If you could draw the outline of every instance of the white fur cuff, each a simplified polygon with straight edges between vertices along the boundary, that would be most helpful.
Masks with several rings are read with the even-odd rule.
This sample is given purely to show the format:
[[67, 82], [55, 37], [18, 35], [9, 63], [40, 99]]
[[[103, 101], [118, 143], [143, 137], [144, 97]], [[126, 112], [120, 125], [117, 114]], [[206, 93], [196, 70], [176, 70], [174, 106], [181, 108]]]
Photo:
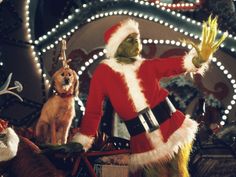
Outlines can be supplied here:
[[197, 53], [195, 49], [194, 48], [190, 50], [184, 57], [183, 65], [187, 72], [199, 73], [199, 74], [203, 75], [208, 68], [209, 62], [210, 64], [211, 59], [210, 59], [199, 68], [196, 68], [192, 62], [192, 60], [196, 55], [197, 57]]
[[80, 133], [81, 132], [79, 132], [75, 134], [72, 139], [72, 142], [76, 142], [82, 144], [83, 147], [86, 152], [90, 147], [91, 147], [94, 140], [94, 137], [85, 135]]

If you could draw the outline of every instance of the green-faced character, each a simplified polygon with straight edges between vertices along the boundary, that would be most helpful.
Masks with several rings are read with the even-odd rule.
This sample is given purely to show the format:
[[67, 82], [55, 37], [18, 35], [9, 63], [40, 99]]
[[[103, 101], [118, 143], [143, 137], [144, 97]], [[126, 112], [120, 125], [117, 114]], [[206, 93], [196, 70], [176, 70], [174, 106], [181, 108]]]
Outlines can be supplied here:
[[118, 62], [131, 63], [132, 63], [137, 59], [135, 59], [140, 53], [142, 47], [140, 42], [139, 35], [137, 33], [133, 33], [129, 35], [128, 35], [125, 39], [119, 46], [116, 52], [115, 57], [117, 58]]

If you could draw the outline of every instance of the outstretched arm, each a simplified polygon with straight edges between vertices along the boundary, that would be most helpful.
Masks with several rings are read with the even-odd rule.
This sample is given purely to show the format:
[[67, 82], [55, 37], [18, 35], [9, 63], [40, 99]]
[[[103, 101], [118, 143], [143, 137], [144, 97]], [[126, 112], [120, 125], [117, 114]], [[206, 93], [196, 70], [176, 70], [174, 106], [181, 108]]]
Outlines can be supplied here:
[[192, 50], [182, 57], [165, 59], [163, 60], [155, 60], [151, 62], [151, 67], [155, 67], [155, 70], [158, 77], [167, 77], [176, 75], [180, 74], [184, 72], [196, 73], [203, 74], [206, 70], [211, 59], [213, 54], [214, 54], [222, 43], [226, 38], [228, 34], [224, 33], [219, 40], [215, 40], [218, 32], [218, 28], [217, 17], [213, 19], [210, 15], [207, 22], [203, 22], [202, 31], [202, 35], [200, 44], [197, 44], [192, 41], [188, 40], [184, 40], [181, 42], [184, 42], [193, 46]]

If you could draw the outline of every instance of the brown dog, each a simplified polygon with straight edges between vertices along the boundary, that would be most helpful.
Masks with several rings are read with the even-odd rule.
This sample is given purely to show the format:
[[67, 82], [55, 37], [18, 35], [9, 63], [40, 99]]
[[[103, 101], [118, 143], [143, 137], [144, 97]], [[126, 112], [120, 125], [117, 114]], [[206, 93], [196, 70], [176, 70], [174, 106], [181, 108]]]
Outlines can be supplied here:
[[75, 71], [74, 71], [68, 67], [63, 67], [56, 71], [52, 78], [53, 80], [51, 86], [51, 90], [48, 95], [53, 94], [43, 106], [40, 117], [37, 123], [36, 128], [36, 135], [39, 139], [45, 143], [60, 144], [66, 144], [70, 127], [73, 119], [75, 115], [74, 102], [74, 97], [78, 95], [78, 77]]

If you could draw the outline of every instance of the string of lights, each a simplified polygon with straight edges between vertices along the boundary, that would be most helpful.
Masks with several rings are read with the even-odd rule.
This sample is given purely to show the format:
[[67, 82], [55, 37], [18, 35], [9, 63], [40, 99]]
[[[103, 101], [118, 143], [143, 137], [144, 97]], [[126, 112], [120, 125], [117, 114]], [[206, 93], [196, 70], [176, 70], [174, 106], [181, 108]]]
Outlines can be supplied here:
[[[46, 84], [46, 87], [49, 87], [49, 79], [46, 78], [46, 75], [44, 71], [43, 70], [43, 66], [42, 59], [36, 54], [35, 47], [33, 44], [30, 48], [31, 55], [34, 60], [35, 64], [35, 66], [37, 69], [39, 75], [40, 75], [42, 82], [42, 87], [43, 101], [47, 100], [46, 99], [45, 86]], [[29, 43], [33, 43], [31, 32], [32, 32], [30, 26], [30, 12], [29, 10], [30, 0], [26, 0], [25, 3], [25, 23], [27, 39], [28, 39]]]
[[[122, 6], [124, 10], [118, 10], [108, 11], [96, 14], [87, 19], [87, 23], [96, 19], [114, 15], [127, 15], [142, 18], [162, 24], [174, 30], [174, 31], [183, 33], [184, 35], [198, 39], [200, 38], [201, 28], [202, 23], [187, 17], [179, 13], [166, 8], [159, 5], [155, 5], [155, 3], [151, 3], [143, 1], [134, 0], [134, 1], [128, 3], [133, 3], [137, 5], [145, 6], [149, 6], [147, 9], [149, 12], [152, 6], [159, 11], [153, 11], [153, 14], [147, 13], [142, 13], [143, 9], [140, 9], [140, 11], [134, 10], [132, 9], [137, 9], [138, 7], [126, 9]], [[64, 39], [71, 35], [78, 29], [79, 23], [74, 19], [78, 16], [81, 15], [83, 11], [87, 8], [91, 8], [92, 3], [87, 4], [83, 5], [82, 9], [76, 9], [74, 14], [70, 15], [63, 21], [62, 21], [53, 28], [46, 34], [40, 37], [34, 42], [38, 45], [40, 45], [42, 52], [45, 52], [51, 48], [60, 41], [64, 38]], [[221, 47], [230, 50], [231, 52], [235, 52], [234, 44], [236, 39], [236, 37], [231, 34], [229, 34], [225, 44], [222, 44]], [[67, 32], [61, 33], [59, 37], [55, 41], [55, 36], [53, 34], [57, 33], [57, 35], [62, 28], [68, 28], [68, 26], [73, 26]], [[177, 19], [171, 21], [167, 18], [163, 18], [167, 13], [167, 16], [171, 16]], [[54, 42], [50, 42], [46, 43], [47, 44], [42, 45], [46, 40], [50, 41], [52, 37]], [[223, 31], [219, 31], [218, 35], [222, 35]], [[160, 11], [165, 14], [160, 16]], [[76, 21], [76, 25], [70, 24]], [[188, 32], [190, 28], [192, 32]], [[176, 21], [181, 22], [176, 24]], [[118, 6], [117, 9], [121, 9]], [[124, 3], [126, 2], [120, 1]]]
[[[185, 2], [175, 3], [169, 3], [161, 2], [160, 0], [156, 0], [155, 3], [156, 4], [162, 6], [160, 7], [164, 7], [172, 10], [192, 10], [197, 8], [203, 3], [199, 0], [195, 0], [197, 1], [194, 3]], [[151, 3], [154, 1], [146, 0]]]

